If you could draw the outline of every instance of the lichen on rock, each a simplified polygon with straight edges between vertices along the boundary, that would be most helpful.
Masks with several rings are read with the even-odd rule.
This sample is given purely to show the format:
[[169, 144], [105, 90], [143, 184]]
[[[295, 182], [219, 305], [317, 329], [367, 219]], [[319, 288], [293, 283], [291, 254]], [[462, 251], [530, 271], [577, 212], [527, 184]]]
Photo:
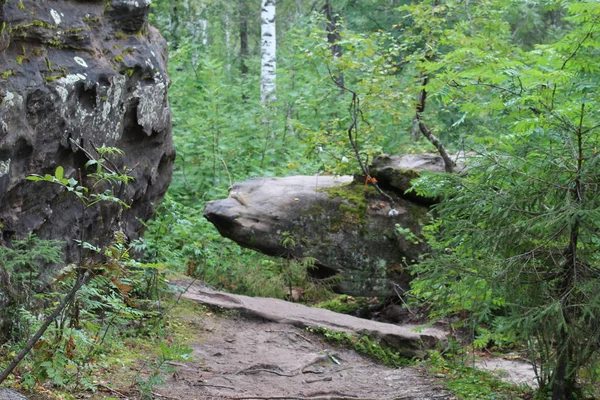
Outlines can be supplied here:
[[[406, 263], [414, 262], [428, 247], [424, 242], [414, 243], [396, 233], [398, 225], [418, 238], [428, 207], [419, 206], [392, 193], [397, 213], [390, 217], [391, 205], [387, 199], [382, 199], [374, 188], [364, 185], [364, 181], [353, 181], [353, 177], [299, 176], [282, 178], [257, 178], [233, 185], [227, 199], [207, 203], [204, 214], [217, 228], [223, 236], [230, 238], [239, 244], [275, 256], [302, 258], [310, 257], [316, 260], [317, 270], [312, 272], [319, 277], [326, 277], [336, 273], [341, 275], [338, 291], [356, 296], [376, 296], [393, 294], [393, 283], [407, 289], [410, 277], [403, 268]], [[418, 208], [420, 212], [408, 212], [414, 207]], [[288, 245], [283, 243], [284, 232]]]
[[[33, 232], [44, 238], [67, 239], [78, 237], [81, 232], [98, 244], [110, 241], [116, 228], [130, 239], [136, 239], [144, 228], [142, 222], [152, 215], [155, 206], [162, 198], [170, 182], [174, 155], [168, 99], [167, 46], [157, 30], [148, 24], [149, 0], [74, 1], [62, 0], [47, 2], [22, 0], [22, 6], [15, 2], [1, 2], [0, 19], [4, 27], [0, 35], [0, 115], [0, 245], [5, 245], [15, 238]], [[114, 205], [107, 204], [89, 211], [84, 222], [80, 221], [79, 204], [52, 184], [27, 182], [27, 175], [53, 173], [57, 166], [63, 166], [66, 176], [79, 179], [80, 172], [85, 177], [86, 152], [94, 155], [94, 149], [104, 145], [121, 148], [126, 154], [118, 165], [132, 167], [133, 180], [124, 191], [124, 200], [132, 205], [119, 218]], [[72, 240], [65, 247], [66, 261], [78, 260], [79, 248]]]

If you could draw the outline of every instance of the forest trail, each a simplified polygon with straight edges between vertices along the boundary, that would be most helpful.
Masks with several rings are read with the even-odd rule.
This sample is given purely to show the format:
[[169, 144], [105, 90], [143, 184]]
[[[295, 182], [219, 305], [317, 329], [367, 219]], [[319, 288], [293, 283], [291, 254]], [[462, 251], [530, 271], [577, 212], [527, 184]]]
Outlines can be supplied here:
[[176, 363], [179, 369], [177, 373], [166, 380], [166, 385], [155, 388], [155, 393], [170, 399], [193, 400], [216, 399], [329, 399], [346, 400], [371, 399], [375, 400], [394, 399], [452, 399], [432, 377], [428, 377], [425, 372], [413, 367], [394, 369], [379, 365], [351, 350], [336, 347], [326, 343], [319, 337], [296, 327], [266, 322], [248, 320], [242, 317], [237, 318], [213, 316], [203, 320], [207, 338], [200, 343], [193, 343], [188, 346], [193, 349], [192, 357], [198, 362]]
[[[222, 316], [209, 313], [197, 322], [202, 340], [189, 344], [194, 362], [174, 363], [178, 368], [177, 373], [167, 379], [166, 385], [155, 388], [155, 393], [167, 399], [195, 400], [214, 399], [325, 399], [350, 400], [371, 399], [375, 400], [394, 399], [453, 399], [435, 379], [416, 367], [388, 368], [358, 354], [354, 351], [326, 343], [323, 338], [308, 331], [286, 323], [271, 322], [257, 317], [250, 319], [241, 315]], [[195, 296], [191, 289], [185, 297]]]
[[[195, 321], [199, 328], [198, 339], [190, 344], [194, 362], [177, 364], [178, 372], [168, 379], [166, 385], [157, 388], [156, 393], [167, 399], [193, 400], [202, 399], [320, 399], [353, 400], [432, 399], [455, 399], [452, 395], [446, 392], [440, 380], [427, 374], [423, 369], [417, 367], [389, 368], [357, 353], [353, 350], [333, 345], [324, 341], [322, 337], [302, 328], [309, 326], [320, 326], [335, 330], [373, 335], [380, 338], [410, 341], [423, 335], [444, 341], [444, 332], [431, 328], [418, 333], [411, 326], [399, 326], [371, 321], [275, 299], [257, 298], [218, 292], [197, 282], [179, 281], [178, 285], [186, 291], [181, 296], [204, 305], [240, 311], [232, 316], [210, 313]], [[531, 382], [533, 373], [529, 364], [496, 358], [478, 361], [480, 367], [492, 370], [502, 369], [508, 380], [521, 383]]]

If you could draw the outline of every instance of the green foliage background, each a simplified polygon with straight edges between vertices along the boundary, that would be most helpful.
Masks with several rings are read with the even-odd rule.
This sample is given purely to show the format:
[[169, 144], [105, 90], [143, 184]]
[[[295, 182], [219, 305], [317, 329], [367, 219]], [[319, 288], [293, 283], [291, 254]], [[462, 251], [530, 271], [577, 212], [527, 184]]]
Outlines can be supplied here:
[[[341, 57], [333, 57], [320, 2], [278, 1], [278, 100], [269, 107], [261, 107], [258, 95], [259, 60], [258, 3], [221, 1], [179, 2], [179, 13], [174, 13], [172, 1], [156, 1], [153, 19], [171, 43], [172, 100], [179, 157], [170, 196], [159, 218], [152, 223], [144, 245], [155, 250], [151, 257], [194, 267], [200, 275], [231, 289], [249, 290], [235, 277], [247, 273], [274, 278], [279, 268], [262, 267], [277, 262], [245, 251], [218, 237], [198, 215], [205, 201], [225, 196], [229, 184], [255, 176], [356, 172], [358, 168], [346, 137], [352, 116], [348, 110], [351, 95], [335, 85], [334, 78], [343, 76], [345, 86], [359, 94], [361, 109], [357, 140], [364, 162], [378, 154], [435, 151], [430, 144], [414, 134], [413, 122], [419, 97], [426, 95], [421, 118], [451, 151], [469, 151], [474, 160], [468, 176], [424, 176], [414, 189], [447, 198], [437, 209], [437, 221], [430, 229], [434, 254], [414, 269], [413, 293], [438, 317], [467, 314], [474, 325], [475, 345], [509, 345], [522, 341], [531, 344], [531, 356], [539, 361], [541, 390], [555, 391], [559, 381], [572, 382], [575, 376], [593, 381], [596, 374], [581, 370], [594, 367], [598, 353], [595, 341], [587, 343], [581, 357], [569, 357], [566, 375], [558, 376], [563, 357], [577, 340], [598, 334], [592, 315], [596, 315], [597, 226], [598, 82], [598, 4], [592, 1], [546, 0], [421, 1], [333, 0], [328, 2], [338, 14]], [[243, 59], [237, 39], [243, 17], [247, 17], [250, 55]], [[198, 29], [198, 19], [207, 20], [206, 41]], [[564, 268], [573, 259], [575, 276]], [[580, 393], [579, 389], [562, 387], [563, 392]], [[531, 274], [545, 277], [532, 284]], [[171, 221], [185, 222], [174, 229]], [[242, 74], [241, 62], [249, 68]]]

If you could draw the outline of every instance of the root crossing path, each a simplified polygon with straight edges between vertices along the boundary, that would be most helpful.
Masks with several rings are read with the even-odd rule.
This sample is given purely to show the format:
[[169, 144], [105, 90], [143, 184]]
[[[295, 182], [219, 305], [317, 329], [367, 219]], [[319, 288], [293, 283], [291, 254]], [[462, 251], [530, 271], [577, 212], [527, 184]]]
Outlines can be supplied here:
[[156, 394], [165, 398], [186, 400], [199, 399], [318, 399], [322, 400], [451, 399], [436, 380], [417, 368], [411, 367], [393, 369], [380, 365], [348, 349], [339, 348], [326, 343], [319, 337], [302, 328], [306, 326], [320, 326], [348, 332], [366, 333], [384, 340], [394, 340], [397, 345], [404, 343], [407, 354], [425, 350], [423, 346], [433, 345], [444, 340], [443, 333], [433, 330], [417, 333], [410, 328], [377, 323], [274, 299], [255, 298], [219, 293], [200, 284], [193, 284], [183, 296], [191, 300], [207, 305], [239, 310], [239, 316], [231, 317], [210, 315], [202, 319], [203, 342], [191, 344], [195, 363], [176, 363], [179, 370]]

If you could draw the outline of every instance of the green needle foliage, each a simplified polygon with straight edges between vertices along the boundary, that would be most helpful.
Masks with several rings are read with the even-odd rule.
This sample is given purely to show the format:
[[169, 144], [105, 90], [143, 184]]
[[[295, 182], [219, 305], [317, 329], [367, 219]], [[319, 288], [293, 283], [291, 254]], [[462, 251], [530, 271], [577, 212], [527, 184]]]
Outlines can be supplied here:
[[[493, 322], [497, 330], [515, 336], [528, 344], [532, 361], [536, 359], [540, 399], [550, 394], [553, 400], [583, 398], [582, 377], [590, 376], [584, 370], [597, 364], [600, 345], [600, 238], [600, 156], [599, 107], [597, 69], [600, 46], [600, 3], [572, 2], [567, 9], [571, 31], [555, 42], [526, 52], [497, 40], [486, 52], [496, 52], [488, 64], [467, 63], [464, 46], [446, 54], [444, 78], [453, 83], [445, 89], [447, 95], [467, 96], [474, 101], [486, 99], [485, 113], [495, 118], [508, 134], [498, 136], [493, 145], [473, 147], [474, 154], [467, 175], [426, 176], [417, 183], [416, 189], [446, 199], [435, 209], [439, 217], [435, 230], [437, 236], [435, 257], [416, 268], [419, 278], [414, 286], [415, 293], [430, 300], [433, 307], [444, 314], [468, 309], [476, 323]], [[471, 113], [476, 113], [477, 102], [462, 106]], [[477, 44], [485, 33], [473, 37], [469, 45]], [[458, 31], [457, 37], [467, 33]]]

